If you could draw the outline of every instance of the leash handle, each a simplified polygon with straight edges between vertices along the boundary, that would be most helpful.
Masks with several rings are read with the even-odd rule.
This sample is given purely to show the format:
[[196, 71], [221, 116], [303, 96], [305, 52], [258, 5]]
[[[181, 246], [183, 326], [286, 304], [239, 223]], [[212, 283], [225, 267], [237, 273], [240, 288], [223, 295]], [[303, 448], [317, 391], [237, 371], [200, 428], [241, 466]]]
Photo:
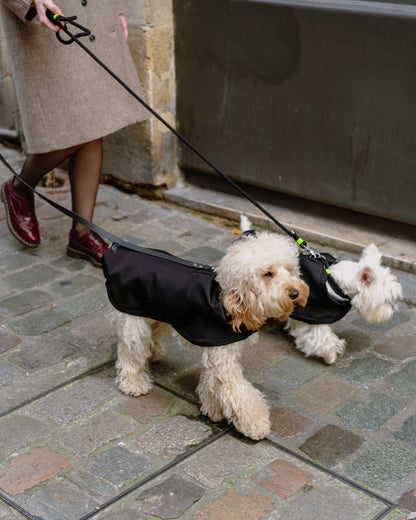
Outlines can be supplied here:
[[[68, 40], [62, 38], [59, 30], [56, 34], [57, 39], [63, 44], [68, 45], [73, 43], [78, 38], [92, 35], [91, 34], [91, 31], [87, 28], [83, 26], [76, 22], [77, 16], [65, 17], [56, 13], [54, 13], [48, 9], [46, 11], [46, 15], [49, 20], [56, 25], [69, 36]], [[74, 35], [72, 35], [67, 29], [66, 24], [70, 24], [80, 29], [82, 31]]]

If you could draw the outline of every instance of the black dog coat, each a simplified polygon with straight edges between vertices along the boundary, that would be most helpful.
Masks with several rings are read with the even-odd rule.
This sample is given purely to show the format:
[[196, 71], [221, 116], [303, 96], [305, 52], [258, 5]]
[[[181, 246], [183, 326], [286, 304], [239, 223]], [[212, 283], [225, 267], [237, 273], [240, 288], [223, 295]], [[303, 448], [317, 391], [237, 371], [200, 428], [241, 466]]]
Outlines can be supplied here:
[[[175, 330], [191, 343], [201, 346], [220, 346], [243, 340], [253, 333], [242, 326], [240, 333], [234, 331], [220, 299], [220, 288], [215, 278], [214, 267], [189, 262], [162, 251], [145, 249], [137, 251], [114, 244], [103, 254], [103, 268], [109, 300], [116, 309], [128, 314], [151, 318], [172, 325]], [[298, 306], [290, 317], [311, 324], [332, 323], [342, 318], [351, 307], [348, 299], [340, 300], [331, 296], [328, 292], [326, 285], [328, 277], [321, 261], [305, 255], [299, 255], [302, 279], [309, 285], [310, 291], [307, 306], [303, 308]], [[328, 262], [333, 258], [327, 254]]]
[[[176, 331], [193, 344], [201, 346], [220, 346], [243, 340], [253, 333], [242, 326], [241, 333], [234, 332], [220, 299], [220, 288], [215, 278], [215, 273], [212, 267], [192, 263], [164, 252], [145, 249], [141, 252], [135, 251], [114, 244], [103, 254], [103, 271], [106, 278], [106, 286], [109, 299], [115, 308], [125, 313], [154, 319], [171, 324]], [[153, 256], [152, 251], [158, 254]]]
[[[299, 261], [301, 274], [301, 278], [309, 287], [309, 295], [306, 307], [297, 306], [290, 317], [299, 321], [314, 325], [317, 324], [331, 324], [339, 320], [345, 316], [351, 308], [351, 303], [349, 298], [343, 294], [341, 290], [327, 274], [326, 268], [335, 262], [335, 258], [328, 253], [320, 253], [326, 260], [326, 266], [323, 265], [322, 261], [309, 255], [299, 254]], [[337, 296], [333, 296], [328, 290], [329, 283]]]

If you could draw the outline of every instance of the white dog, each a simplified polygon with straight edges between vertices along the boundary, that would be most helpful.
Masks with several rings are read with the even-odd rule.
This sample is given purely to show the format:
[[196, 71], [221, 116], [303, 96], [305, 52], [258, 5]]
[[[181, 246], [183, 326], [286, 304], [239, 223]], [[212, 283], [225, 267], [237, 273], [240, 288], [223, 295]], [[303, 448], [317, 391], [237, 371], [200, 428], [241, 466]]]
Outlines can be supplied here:
[[[355, 309], [363, 319], [370, 323], [380, 323], [389, 321], [396, 309], [396, 302], [402, 298], [402, 287], [395, 276], [391, 273], [390, 269], [381, 265], [382, 256], [375, 244], [371, 244], [363, 250], [358, 261], [343, 260], [330, 266], [330, 273], [340, 289], [344, 294], [340, 297], [327, 281], [325, 289], [331, 297], [345, 305], [345, 297], [350, 300], [350, 308]], [[338, 337], [327, 324], [316, 324], [312, 325], [289, 317], [286, 321], [286, 328], [295, 341], [296, 347], [308, 357], [313, 356], [321, 357], [328, 364], [333, 364], [339, 355], [343, 354], [347, 341]], [[251, 223], [243, 214], [241, 220], [242, 232], [252, 230]], [[310, 306], [314, 305], [310, 299], [304, 310], [299, 311], [301, 315], [308, 315]], [[305, 266], [301, 259], [300, 263], [302, 273]]]
[[[358, 261], [344, 260], [332, 265], [330, 269], [333, 277], [342, 290], [351, 300], [352, 308], [357, 310], [361, 317], [370, 323], [380, 323], [389, 321], [396, 309], [396, 302], [402, 298], [402, 288], [388, 268], [381, 265], [382, 256], [375, 244], [370, 244], [363, 251]], [[287, 329], [294, 339], [297, 348], [308, 356], [315, 356], [322, 357], [326, 364], [333, 364], [344, 351], [346, 344], [345, 340], [340, 338], [334, 333], [329, 325], [312, 325], [288, 318], [287, 323]], [[328, 284], [328, 291], [334, 293]]]
[[[248, 236], [238, 239], [231, 245], [215, 270], [215, 276], [220, 288], [220, 298], [233, 330], [257, 331], [270, 318], [280, 320], [288, 318], [297, 304], [301, 306], [306, 304], [309, 290], [307, 285], [300, 279], [297, 246], [290, 238], [262, 231], [256, 236]], [[243, 375], [239, 357], [243, 341], [238, 341], [224, 346], [198, 347], [202, 355], [203, 368], [197, 390], [201, 405], [201, 411], [215, 422], [225, 419], [234, 425], [237, 430], [246, 436], [256, 440], [266, 437], [270, 431], [269, 409], [264, 397]], [[113, 317], [116, 321], [118, 337], [117, 382], [118, 388], [127, 395], [139, 396], [148, 393], [152, 387], [152, 380], [149, 370], [149, 361], [156, 361], [162, 358], [164, 350], [159, 340], [169, 324], [112, 310]], [[243, 340], [252, 341], [252, 337]]]

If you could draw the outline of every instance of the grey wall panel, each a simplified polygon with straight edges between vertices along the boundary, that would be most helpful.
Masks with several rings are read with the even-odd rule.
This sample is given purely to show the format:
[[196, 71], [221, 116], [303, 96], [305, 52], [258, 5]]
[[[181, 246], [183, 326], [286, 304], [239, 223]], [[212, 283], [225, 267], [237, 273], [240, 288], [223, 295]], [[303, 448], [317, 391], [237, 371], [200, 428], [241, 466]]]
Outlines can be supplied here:
[[[181, 0], [174, 2], [177, 81], [177, 112], [180, 131], [217, 166], [237, 180], [274, 190], [401, 221], [416, 224], [415, 196], [416, 188], [416, 19], [284, 6], [268, 2], [228, 0]], [[182, 148], [180, 163], [186, 169], [209, 172], [206, 166], [187, 149]]]

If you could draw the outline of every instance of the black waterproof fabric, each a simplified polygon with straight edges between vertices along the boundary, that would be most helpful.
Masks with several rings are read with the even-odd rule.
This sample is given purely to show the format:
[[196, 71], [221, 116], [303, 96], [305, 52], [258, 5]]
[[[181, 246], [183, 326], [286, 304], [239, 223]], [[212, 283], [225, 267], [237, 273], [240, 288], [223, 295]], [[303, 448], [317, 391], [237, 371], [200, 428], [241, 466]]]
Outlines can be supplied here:
[[[309, 287], [310, 291], [306, 307], [297, 306], [290, 317], [297, 320], [310, 324], [331, 324], [339, 320], [345, 316], [351, 308], [350, 299], [343, 295], [339, 295], [340, 298], [336, 298], [329, 293], [327, 286], [328, 276], [325, 270], [325, 267], [321, 261], [308, 255], [300, 254], [299, 259], [301, 273], [301, 277]], [[329, 253], [321, 253], [327, 260], [327, 266], [330, 266], [336, 260]]]
[[[162, 251], [144, 249], [142, 253], [114, 244], [103, 255], [103, 271], [106, 278], [106, 286], [109, 299], [115, 308], [128, 314], [151, 318], [171, 324], [177, 332], [190, 342], [203, 347], [227, 345], [245, 339], [253, 333], [242, 326], [242, 333], [234, 332], [220, 300], [220, 288], [215, 279], [214, 269], [210, 266], [203, 266], [181, 259]], [[348, 298], [340, 301], [329, 294], [326, 283], [328, 278], [322, 262], [310, 256], [300, 254], [301, 277], [309, 285], [310, 293], [306, 307], [297, 306], [290, 318], [311, 324], [331, 324], [342, 318], [352, 308]], [[325, 254], [329, 266], [334, 260], [331, 255]], [[160, 257], [148, 253], [155, 251]]]
[[106, 286], [109, 299], [115, 308], [126, 313], [155, 319], [172, 325], [176, 331], [193, 344], [204, 347], [230, 344], [245, 339], [253, 333], [242, 326], [241, 333], [234, 332], [220, 300], [220, 287], [216, 281], [213, 268], [209, 266], [202, 266], [186, 261], [182, 264], [180, 259], [162, 251], [163, 258], [149, 254], [137, 252], [114, 244], [103, 255], [103, 271], [106, 278]]

